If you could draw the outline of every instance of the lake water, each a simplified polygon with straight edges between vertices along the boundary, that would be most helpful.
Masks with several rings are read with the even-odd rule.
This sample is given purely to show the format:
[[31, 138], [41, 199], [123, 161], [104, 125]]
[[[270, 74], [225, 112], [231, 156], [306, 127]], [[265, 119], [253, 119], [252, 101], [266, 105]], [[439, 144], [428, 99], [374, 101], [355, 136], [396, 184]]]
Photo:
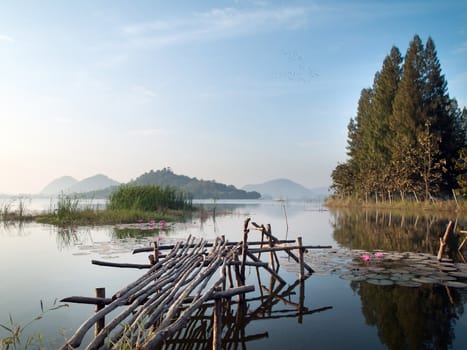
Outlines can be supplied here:
[[[320, 203], [302, 202], [251, 202], [247, 201], [213, 202], [202, 202], [202, 210], [194, 214], [191, 220], [162, 230], [156, 225], [145, 233], [138, 233], [113, 227], [96, 227], [59, 228], [35, 223], [17, 224], [1, 224], [0, 229], [0, 324], [8, 326], [10, 313], [15, 323], [25, 325], [41, 313], [41, 302], [45, 310], [62, 304], [58, 300], [72, 295], [93, 296], [96, 287], [105, 287], [108, 297], [140, 276], [141, 270], [111, 268], [91, 265], [92, 259], [120, 262], [147, 263], [147, 254], [130, 254], [134, 248], [146, 246], [159, 235], [164, 243], [187, 238], [190, 234], [210, 240], [223, 235], [230, 241], [238, 241], [242, 239], [243, 222], [247, 216], [259, 224], [271, 224], [273, 234], [281, 239], [294, 239], [301, 235], [305, 245], [333, 245], [333, 250], [307, 252], [307, 260], [317, 272], [305, 280], [303, 305], [310, 312], [298, 317], [292, 306], [299, 302], [300, 288], [296, 285], [297, 269], [280, 253], [279, 259], [283, 265], [280, 271], [288, 283], [283, 300], [278, 300], [258, 317], [244, 324], [241, 331], [247, 341], [238, 346], [249, 349], [406, 349], [467, 349], [467, 317], [464, 310], [467, 305], [467, 289], [446, 287], [440, 284], [424, 284], [417, 288], [395, 285], [383, 286], [361, 281], [349, 281], [344, 273], [349, 263], [364, 264], [359, 260], [360, 251], [373, 252], [411, 252], [436, 254], [439, 244], [439, 235], [443, 233], [449, 218], [436, 216], [402, 216], [387, 212], [331, 212], [324, 209]], [[23, 333], [26, 337], [36, 332], [43, 333], [45, 348], [53, 348], [62, 343], [65, 336], [70, 336], [79, 325], [93, 313], [93, 305], [71, 304], [47, 313], [26, 327]], [[35, 208], [48, 208], [48, 202], [33, 202], [29, 204]], [[256, 283], [256, 270], [248, 269], [248, 279]], [[261, 237], [253, 230], [248, 238], [255, 241]], [[250, 303], [248, 311], [254, 311], [258, 304], [257, 300]], [[270, 280], [264, 279], [260, 282], [268, 289]], [[466, 222], [459, 218], [457, 224], [465, 228]], [[0, 328], [0, 339], [9, 333]], [[457, 280], [466, 283], [465, 277]], [[344, 250], [347, 255], [339, 255]]]

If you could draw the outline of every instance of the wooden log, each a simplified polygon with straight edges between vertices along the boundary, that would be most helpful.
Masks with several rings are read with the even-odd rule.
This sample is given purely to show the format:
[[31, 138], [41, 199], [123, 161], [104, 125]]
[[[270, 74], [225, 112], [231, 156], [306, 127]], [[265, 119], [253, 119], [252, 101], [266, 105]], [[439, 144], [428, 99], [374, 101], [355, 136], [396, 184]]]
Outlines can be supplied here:
[[[261, 267], [265, 267], [268, 266], [268, 263], [260, 261], [246, 261], [245, 264], [247, 266]], [[241, 265], [242, 263], [238, 261], [233, 261], [228, 264], [229, 266], [234, 265]], [[247, 255], [248, 257], [248, 254]]]
[[[274, 252], [283, 251], [287, 253], [287, 252], [299, 249], [298, 245], [293, 245], [295, 246], [277, 246], [261, 248], [251, 248], [250, 247], [249, 252], [254, 253], [258, 253], [259, 251], [263, 252], [267, 252], [276, 251]], [[313, 245], [302, 245], [302, 249], [306, 250], [311, 249], [332, 249], [332, 246], [329, 245], [325, 246], [317, 245], [319, 246]]]
[[[105, 316], [103, 316], [95, 322], [95, 336], [97, 336], [101, 330], [105, 327]], [[96, 296], [96, 298], [100, 298], [105, 299], [105, 288], [96, 288], [95, 290]], [[95, 312], [97, 312], [103, 309], [104, 308], [103, 304], [100, 303], [95, 305]]]
[[211, 299], [229, 298], [233, 296], [238, 294], [242, 294], [250, 292], [253, 292], [255, 289], [254, 285], [246, 285], [239, 287], [235, 288], [231, 288], [223, 291], [216, 291], [212, 293]]
[[[59, 349], [62, 350], [67, 350], [71, 348], [76, 348], [80, 346], [83, 338], [87, 332], [95, 323], [98, 319], [113, 311], [120, 306], [125, 305], [127, 301], [126, 297], [132, 294], [133, 291], [137, 291], [144, 285], [155, 280], [151, 273], [162, 273], [156, 269], [161, 268], [162, 264], [161, 261], [155, 265], [144, 275], [119, 291], [112, 297], [113, 301], [103, 309], [88, 318], [76, 331]], [[174, 260], [179, 249], [179, 244], [177, 244], [175, 248], [168, 254], [169, 262], [173, 257]], [[105, 331], [95, 338], [95, 340], [101, 336], [104, 336]], [[140, 297], [143, 300], [148, 297], [144, 295]], [[112, 322], [117, 320], [115, 318]], [[136, 305], [137, 308], [140, 305]]]
[[[143, 295], [141, 291], [137, 293], [138, 297], [131, 303], [130, 307], [122, 312], [110, 322], [100, 335], [93, 340], [89, 346], [89, 349], [97, 349], [102, 346], [105, 338], [101, 335], [109, 333], [124, 320], [130, 315], [134, 314], [130, 322], [130, 327], [127, 331], [131, 333], [132, 329], [138, 331], [143, 317], [153, 310], [155, 306], [148, 307], [155, 303], [159, 308], [151, 315], [154, 317], [166, 309], [166, 305], [170, 304], [170, 296], [177, 292], [178, 287], [176, 283], [180, 283], [181, 278], [184, 282], [189, 277], [188, 270], [192, 272], [192, 265], [203, 266], [193, 260], [202, 258], [198, 254], [199, 250], [194, 250], [192, 255], [185, 255], [184, 259], [179, 259], [178, 255], [174, 255], [171, 259], [177, 262], [172, 268], [166, 271], [171, 276], [169, 280], [165, 275], [158, 279], [156, 284], [149, 289]], [[116, 343], [125, 332], [120, 332], [112, 338], [112, 342]], [[156, 290], [161, 292], [154, 298], [149, 298]], [[181, 274], [180, 265], [185, 273]], [[134, 311], [139, 308], [139, 310], [135, 315]], [[159, 269], [156, 273], [160, 273]]]
[[[150, 247], [145, 247], [137, 248], [132, 251], [133, 254], [145, 252], [153, 252], [154, 249], [153, 246], [148, 246]], [[176, 245], [159, 245], [158, 248], [159, 251], [165, 250], [169, 250], [173, 249]], [[273, 244], [276, 246], [279, 244], [289, 244], [297, 242], [294, 240], [279, 240]], [[262, 241], [249, 241], [248, 244], [250, 246], [254, 246], [261, 245]], [[226, 242], [226, 246], [231, 247], [239, 244], [239, 242]], [[210, 242], [205, 243], [205, 247], [209, 248], [214, 246], [214, 243]], [[193, 248], [195, 245], [190, 244], [188, 248]], [[182, 247], [186, 245], [187, 244], [182, 243], [181, 245]], [[158, 256], [163, 257], [163, 254]]]
[[448, 224], [446, 228], [445, 232], [442, 238], [440, 236], [440, 245], [439, 250], [437, 256], [437, 260], [440, 261], [441, 261], [447, 242], [447, 240], [451, 232], [453, 227], [453, 223], [451, 219]]
[[220, 281], [218, 281], [204, 294], [199, 297], [196, 301], [191, 304], [189, 308], [184, 311], [173, 323], [170, 323], [171, 319], [168, 317], [173, 317], [174, 311], [178, 307], [177, 302], [171, 306], [172, 313], [169, 309], [169, 311], [164, 319], [161, 323], [157, 332], [151, 335], [150, 338], [145, 341], [142, 348], [155, 349], [161, 342], [169, 337], [182, 327], [186, 323], [193, 311], [199, 307], [208, 299], [209, 299], [214, 290], [220, 283]]
[[92, 297], [72, 296], [71, 297], [67, 297], [60, 300], [60, 302], [78, 303], [83, 304], [107, 305], [114, 301], [110, 298]]
[[125, 263], [105, 262], [107, 261], [92, 260], [91, 263], [95, 265], [111, 267], [126, 268], [149, 269], [154, 265], [148, 264], [141, 264]]

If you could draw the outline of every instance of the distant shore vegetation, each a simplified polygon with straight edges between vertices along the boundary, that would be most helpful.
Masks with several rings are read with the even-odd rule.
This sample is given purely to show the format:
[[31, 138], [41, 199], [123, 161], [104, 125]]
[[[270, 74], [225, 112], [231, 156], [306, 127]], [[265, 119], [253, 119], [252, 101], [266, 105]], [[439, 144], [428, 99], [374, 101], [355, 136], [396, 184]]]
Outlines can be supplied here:
[[434, 209], [444, 207], [458, 210], [464, 208], [467, 194], [467, 111], [465, 107], [461, 110], [456, 100], [448, 95], [447, 82], [442, 72], [433, 40], [429, 37], [424, 46], [419, 36], [415, 34], [403, 59], [397, 46], [392, 48], [384, 60], [381, 70], [376, 72], [372, 87], [364, 88], [361, 92], [356, 116], [348, 123], [347, 161], [336, 166], [331, 175], [333, 195], [328, 201], [328, 205], [357, 205], [421, 207]]
[[38, 222], [61, 226], [70, 225], [97, 225], [131, 223], [156, 220], [174, 221], [183, 219], [186, 214], [194, 210], [191, 195], [173, 188], [150, 185], [139, 186], [135, 185], [122, 185], [111, 195], [105, 209], [100, 209], [91, 205], [81, 206], [79, 197], [63, 194], [58, 197], [55, 209], [36, 215], [25, 214], [25, 208], [24, 203], [20, 201], [19, 207], [13, 211], [9, 205], [4, 205], [0, 214], [0, 218], [4, 221], [19, 221], [34, 220]]

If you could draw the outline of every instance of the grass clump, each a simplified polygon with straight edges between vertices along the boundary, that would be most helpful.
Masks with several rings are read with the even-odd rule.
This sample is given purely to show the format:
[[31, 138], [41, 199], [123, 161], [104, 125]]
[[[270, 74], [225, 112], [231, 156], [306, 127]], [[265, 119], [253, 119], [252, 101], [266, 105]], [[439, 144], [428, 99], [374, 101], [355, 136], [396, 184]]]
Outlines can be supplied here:
[[182, 192], [170, 187], [162, 187], [154, 185], [137, 186], [131, 185], [123, 185], [116, 191], [112, 193], [109, 199], [108, 209], [112, 210], [119, 209], [149, 211], [165, 212], [168, 210], [192, 210], [192, 198], [189, 194]]
[[[68, 307], [68, 304], [61, 304], [57, 305], [55, 301], [51, 307], [45, 310], [42, 300], [40, 301], [41, 313], [29, 322], [23, 325], [14, 321], [10, 313], [9, 316], [9, 320], [7, 324], [0, 323], [0, 346], [0, 350], [4, 350], [35, 349], [45, 349], [50, 348], [44, 344], [44, 338], [42, 334], [38, 333], [34, 333], [30, 335], [27, 335], [27, 328], [31, 326], [35, 322], [42, 319], [47, 313], [64, 307]], [[7, 335], [2, 336], [2, 332]]]
[[24, 198], [17, 198], [1, 204], [0, 207], [0, 221], [6, 222], [9, 221], [20, 221], [20, 222], [32, 220], [33, 216], [27, 212]]

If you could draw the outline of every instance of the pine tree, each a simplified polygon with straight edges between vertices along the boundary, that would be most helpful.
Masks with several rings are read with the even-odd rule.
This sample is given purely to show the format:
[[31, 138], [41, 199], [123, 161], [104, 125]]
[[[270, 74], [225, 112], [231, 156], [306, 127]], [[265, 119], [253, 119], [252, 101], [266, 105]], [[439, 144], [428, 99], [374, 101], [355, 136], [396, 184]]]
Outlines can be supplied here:
[[378, 173], [379, 186], [381, 190], [389, 191], [392, 190], [391, 181], [391, 174], [389, 170], [389, 163], [392, 158], [391, 147], [394, 137], [393, 133], [390, 127], [390, 122], [393, 112], [393, 105], [401, 76], [401, 70], [402, 58], [399, 49], [393, 45], [389, 55], [388, 54], [384, 60], [382, 68], [380, 72], [376, 77], [373, 89], [374, 91], [372, 119], [372, 137], [374, 145], [375, 168]]
[[350, 157], [349, 166], [354, 176], [355, 180], [354, 189], [358, 195], [372, 190], [372, 184], [373, 180], [369, 170], [368, 164], [371, 152], [369, 143], [370, 137], [369, 131], [370, 129], [368, 125], [370, 121], [372, 112], [372, 108], [373, 90], [369, 88], [364, 88], [361, 92], [360, 98], [358, 104], [357, 114], [354, 120], [349, 123], [348, 148], [348, 153]]
[[390, 129], [394, 136], [391, 147], [392, 155], [391, 166], [392, 170], [399, 179], [394, 182], [400, 186], [402, 191], [407, 191], [414, 192], [419, 190], [418, 185], [421, 181], [420, 176], [421, 172], [416, 161], [418, 144], [418, 133], [424, 130], [425, 120], [423, 112], [423, 97], [422, 95], [424, 79], [423, 75], [425, 63], [423, 45], [419, 36], [415, 35], [409, 46], [405, 57], [401, 79], [394, 101], [393, 108], [393, 113], [390, 123]]
[[[423, 95], [423, 100], [425, 119], [429, 122], [433, 140], [437, 140], [439, 144], [439, 151], [433, 161], [438, 167], [438, 183], [434, 184], [447, 188], [452, 188], [454, 179], [453, 170], [455, 166], [456, 154], [459, 147], [459, 141], [456, 135], [457, 126], [454, 119], [455, 117], [449, 107], [451, 101], [447, 92], [447, 83], [444, 76], [441, 73], [441, 68], [433, 40], [429, 37], [426, 44], [425, 53], [425, 63]], [[443, 167], [438, 166], [442, 163]]]

